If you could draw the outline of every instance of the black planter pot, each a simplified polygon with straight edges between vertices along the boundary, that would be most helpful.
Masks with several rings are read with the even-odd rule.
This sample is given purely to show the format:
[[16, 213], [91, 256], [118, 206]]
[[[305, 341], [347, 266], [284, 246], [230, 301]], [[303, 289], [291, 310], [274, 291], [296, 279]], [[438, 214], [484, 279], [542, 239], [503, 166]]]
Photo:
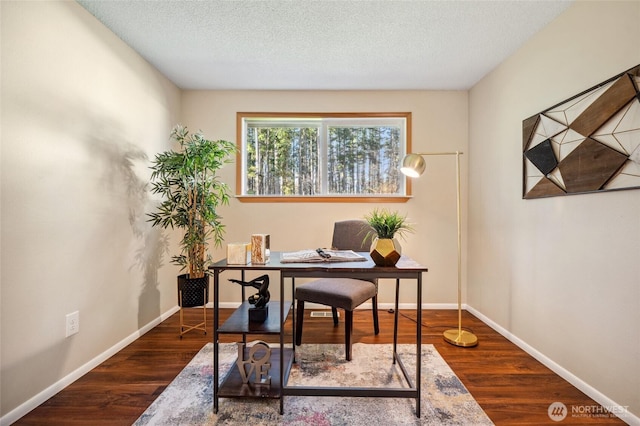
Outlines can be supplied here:
[[178, 297], [179, 303], [181, 308], [196, 307], [206, 305], [209, 300], [209, 276], [205, 275], [204, 277], [191, 279], [188, 274], [182, 274], [177, 277], [178, 283]]

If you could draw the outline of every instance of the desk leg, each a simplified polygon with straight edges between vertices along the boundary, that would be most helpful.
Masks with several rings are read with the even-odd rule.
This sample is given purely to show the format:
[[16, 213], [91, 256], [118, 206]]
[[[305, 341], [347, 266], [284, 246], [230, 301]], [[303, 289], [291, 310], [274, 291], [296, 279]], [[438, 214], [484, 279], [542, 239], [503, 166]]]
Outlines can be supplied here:
[[285, 385], [284, 376], [284, 324], [285, 321], [284, 314], [285, 297], [284, 292], [284, 277], [280, 273], [280, 351], [279, 364], [280, 366], [279, 371], [280, 387], [279, 414], [282, 415], [284, 411], [284, 387]]
[[219, 278], [220, 270], [214, 270], [214, 322], [213, 326], [214, 336], [213, 340], [214, 346], [213, 366], [214, 374], [214, 396], [213, 394], [214, 399], [213, 410], [214, 414], [218, 414], [218, 395], [219, 387], [218, 383], [219, 379], [219, 370], [218, 372], [219, 362], [218, 344], [219, 336], [218, 332], [219, 324]]
[[297, 315], [303, 315], [305, 312], [297, 312], [296, 307], [297, 303], [295, 297], [295, 278], [291, 276], [292, 305], [291, 303], [292, 321], [292, 352], [293, 362], [295, 365], [296, 361], [296, 329]]
[[398, 331], [399, 311], [399, 299], [400, 279], [396, 279], [395, 299], [394, 322], [394, 327], [393, 350], [393, 364], [396, 364], [397, 350], [397, 335]]
[[[241, 286], [241, 305], [246, 299], [247, 301], [246, 297], [245, 286]], [[240, 280], [244, 282], [246, 282], [245, 274], [245, 270], [243, 268], [241, 271], [241, 276]], [[247, 340], [247, 336], [244, 332], [242, 335], [242, 342], [245, 346], [246, 348]]]

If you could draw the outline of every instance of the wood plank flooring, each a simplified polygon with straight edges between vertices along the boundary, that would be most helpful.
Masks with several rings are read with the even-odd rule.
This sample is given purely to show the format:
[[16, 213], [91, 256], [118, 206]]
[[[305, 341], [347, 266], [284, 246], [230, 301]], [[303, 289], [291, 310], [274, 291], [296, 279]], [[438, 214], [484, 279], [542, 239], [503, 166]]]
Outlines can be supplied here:
[[[469, 313], [463, 312], [463, 325], [474, 332], [479, 340], [478, 346], [471, 348], [458, 348], [443, 341], [442, 332], [450, 328], [457, 328], [457, 311], [445, 310], [424, 310], [423, 315], [423, 343], [432, 343], [496, 425], [533, 425], [556, 424], [603, 425], [626, 424], [616, 417], [575, 417], [571, 415], [572, 406], [581, 407], [598, 405], [595, 402]], [[179, 318], [177, 313], [34, 410], [14, 424], [21, 425], [131, 425], [203, 346], [212, 339], [213, 313], [208, 309], [208, 334], [193, 330], [181, 339], [178, 336]], [[374, 343], [391, 343], [393, 336], [393, 314], [380, 310], [380, 335], [374, 336], [370, 310], [357, 310], [354, 315], [353, 342]], [[303, 343], [344, 343], [344, 330], [342, 318], [338, 328], [333, 327], [331, 318], [310, 318], [308, 309], [304, 321]], [[399, 343], [411, 343], [415, 341], [415, 311], [401, 311], [399, 326]], [[547, 413], [549, 405], [556, 401], [565, 403], [570, 413], [561, 423], [551, 421]], [[202, 315], [194, 309], [187, 309], [184, 317], [191, 321]], [[237, 340], [236, 335], [221, 336], [221, 341], [231, 342]], [[221, 321], [228, 317], [232, 310], [221, 309]], [[273, 342], [273, 336], [260, 336], [264, 340]]]

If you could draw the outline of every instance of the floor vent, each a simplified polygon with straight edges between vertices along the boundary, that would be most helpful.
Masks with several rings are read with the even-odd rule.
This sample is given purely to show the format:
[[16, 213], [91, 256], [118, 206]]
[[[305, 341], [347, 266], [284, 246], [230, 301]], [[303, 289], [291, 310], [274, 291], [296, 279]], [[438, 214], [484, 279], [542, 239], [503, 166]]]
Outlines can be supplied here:
[[[310, 317], [332, 317], [332, 312], [330, 311], [311, 311]], [[338, 311], [338, 316], [339, 318], [340, 314]]]

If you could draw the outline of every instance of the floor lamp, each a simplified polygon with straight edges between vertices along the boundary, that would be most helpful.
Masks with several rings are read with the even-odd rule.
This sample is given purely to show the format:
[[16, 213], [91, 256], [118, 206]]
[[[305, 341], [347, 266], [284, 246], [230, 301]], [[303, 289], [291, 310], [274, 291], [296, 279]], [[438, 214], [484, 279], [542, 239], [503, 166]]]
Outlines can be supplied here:
[[409, 177], [419, 177], [425, 171], [426, 165], [423, 156], [456, 156], [456, 175], [457, 197], [457, 261], [458, 263], [457, 280], [458, 325], [457, 329], [446, 330], [443, 335], [445, 341], [456, 346], [467, 347], [471, 347], [477, 345], [478, 341], [477, 337], [472, 333], [462, 329], [462, 289], [461, 276], [462, 272], [461, 255], [461, 227], [460, 162], [460, 156], [462, 152], [458, 151], [454, 152], [426, 153], [414, 153], [408, 154], [404, 157], [401, 168], [401, 172]]

